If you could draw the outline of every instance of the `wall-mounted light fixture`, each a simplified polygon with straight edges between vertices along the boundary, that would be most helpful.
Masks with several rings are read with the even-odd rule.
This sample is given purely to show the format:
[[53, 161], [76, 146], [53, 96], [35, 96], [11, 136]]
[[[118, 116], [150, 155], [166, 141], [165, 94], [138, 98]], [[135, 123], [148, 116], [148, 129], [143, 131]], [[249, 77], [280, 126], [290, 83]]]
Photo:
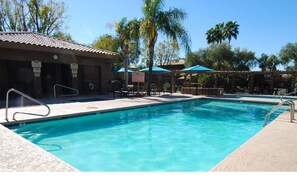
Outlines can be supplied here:
[[72, 77], [77, 77], [78, 71], [78, 64], [74, 63], [71, 63], [70, 66], [72, 73]]
[[33, 67], [33, 72], [35, 77], [40, 77], [41, 70], [42, 64], [41, 62], [37, 60], [33, 60], [32, 62], [31, 60], [32, 69]]

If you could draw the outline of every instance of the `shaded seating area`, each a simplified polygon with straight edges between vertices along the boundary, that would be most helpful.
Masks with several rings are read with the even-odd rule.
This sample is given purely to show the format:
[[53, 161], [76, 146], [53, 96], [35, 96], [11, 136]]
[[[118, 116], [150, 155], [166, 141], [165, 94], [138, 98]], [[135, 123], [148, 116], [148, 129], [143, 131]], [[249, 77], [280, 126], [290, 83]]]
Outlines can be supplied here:
[[[183, 94], [204, 95], [209, 95], [220, 96], [225, 93], [246, 94], [264, 94], [285, 95], [294, 90], [297, 85], [296, 81], [297, 71], [216, 71], [200, 65], [195, 66], [179, 70], [172, 70], [171, 72], [167, 70], [154, 67], [152, 76], [151, 95], [161, 95], [161, 93], [166, 91], [171, 93], [174, 92], [179, 91]], [[131, 81], [135, 84], [125, 90], [122, 88], [113, 88], [113, 93], [122, 97], [145, 96], [147, 91], [147, 84], [144, 79], [141, 81]], [[142, 72], [148, 72], [148, 69], [143, 69]], [[186, 81], [183, 84], [182, 80]], [[147, 79], [147, 73], [145, 77]], [[138, 72], [134, 72], [133, 74]]]
[[[111, 91], [113, 95], [114, 98], [116, 95], [119, 95], [121, 98], [122, 94], [122, 90], [123, 86], [122, 82], [121, 82], [118, 80], [112, 80], [111, 83]], [[107, 94], [108, 96], [108, 93]]]
[[284, 95], [288, 94], [293, 91], [297, 85], [296, 80], [297, 75], [297, 71], [293, 70], [289, 71], [216, 71], [209, 69], [204, 69], [203, 66], [197, 65], [196, 66], [187, 68], [178, 72], [182, 75], [185, 72], [184, 79], [189, 76], [190, 83], [192, 80], [192, 76], [196, 75], [193, 81], [198, 82], [198, 74], [203, 74], [202, 78], [199, 82], [202, 82], [204, 86], [205, 86], [210, 88], [201, 87], [190, 84], [191, 85], [183, 84], [181, 89], [181, 93], [186, 94], [191, 94], [222, 95], [222, 91], [227, 93], [244, 94], [263, 94]]
[[192, 75], [193, 73], [197, 74], [200, 73], [213, 72], [214, 70], [208, 68], [200, 65], [196, 65], [196, 66], [191, 67], [180, 70], [183, 72], [190, 74], [190, 82], [187, 82], [189, 81], [184, 82], [183, 86], [181, 89], [181, 93], [183, 94], [202, 95], [211, 95], [218, 96], [223, 95], [224, 91], [224, 89], [222, 88], [208, 88], [202, 87], [202, 85], [198, 83], [192, 83]]
[[128, 85], [126, 89], [124, 88], [121, 89], [121, 97], [129, 97], [127, 98], [132, 97], [136, 97], [137, 95], [137, 89], [136, 91], [134, 85]]
[[136, 97], [145, 96], [144, 90], [137, 90], [137, 86], [132, 85], [134, 84], [129, 84], [126, 89], [123, 84], [123, 83], [117, 80], [112, 80], [111, 83], [111, 91], [113, 95], [113, 97], [119, 97], [121, 98], [126, 97], [130, 98], [132, 97]]

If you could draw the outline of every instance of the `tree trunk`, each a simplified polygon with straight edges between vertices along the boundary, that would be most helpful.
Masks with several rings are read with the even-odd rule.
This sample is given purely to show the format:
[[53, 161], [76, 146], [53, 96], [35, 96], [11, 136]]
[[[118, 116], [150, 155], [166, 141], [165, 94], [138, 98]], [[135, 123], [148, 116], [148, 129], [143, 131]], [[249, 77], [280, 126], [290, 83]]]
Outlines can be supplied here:
[[22, 18], [23, 31], [28, 31], [26, 20], [26, 17], [24, 11], [24, 3], [23, 5], [24, 1], [22, 1], [21, 4], [21, 11], [22, 15], [20, 16], [22, 16], [21, 20]]
[[150, 94], [151, 90], [152, 76], [152, 74], [153, 61], [154, 53], [154, 44], [150, 44], [149, 49], [149, 68], [148, 79], [147, 94], [148, 96], [152, 95]]

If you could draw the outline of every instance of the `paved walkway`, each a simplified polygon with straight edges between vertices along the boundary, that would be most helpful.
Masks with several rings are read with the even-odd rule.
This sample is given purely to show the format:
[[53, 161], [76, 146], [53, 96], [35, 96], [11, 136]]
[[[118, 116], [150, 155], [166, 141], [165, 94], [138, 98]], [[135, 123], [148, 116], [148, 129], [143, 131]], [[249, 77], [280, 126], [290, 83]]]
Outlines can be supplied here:
[[297, 123], [296, 119], [293, 124], [289, 122], [289, 112], [285, 112], [259, 132], [252, 138], [242, 145], [221, 162], [210, 171], [236, 172], [234, 171], [248, 172], [255, 171], [259, 172], [270, 171], [278, 172], [283, 171], [297, 171]]
[[[288, 122], [289, 112], [285, 112], [262, 130], [258, 134], [232, 153], [224, 160], [211, 170], [213, 171], [297, 171], [297, 124]], [[77, 171], [77, 170], [61, 160], [40, 148], [4, 127], [0, 125], [0, 171]], [[116, 110], [131, 107], [139, 107], [148, 105], [173, 102], [200, 98], [204, 96], [197, 96], [177, 94], [166, 95], [150, 97], [127, 99], [120, 99], [86, 102], [82, 98], [80, 102], [62, 102], [50, 104], [51, 112], [47, 118], [58, 118], [71, 116], [79, 114], [92, 113]], [[33, 112], [43, 114], [46, 110], [40, 106], [31, 106], [22, 108], [10, 108], [8, 116], [10, 122], [13, 123], [25, 122], [42, 119], [39, 117], [19, 114], [15, 116], [17, 121], [12, 121], [12, 114], [16, 111]], [[0, 109], [0, 123], [7, 124], [5, 117], [5, 108]], [[259, 101], [259, 99], [253, 98], [235, 98], [238, 100]], [[219, 97], [219, 99], [235, 99], [228, 97]], [[264, 99], [268, 102], [277, 102], [276, 100]], [[212, 99], [218, 99], [217, 96]]]

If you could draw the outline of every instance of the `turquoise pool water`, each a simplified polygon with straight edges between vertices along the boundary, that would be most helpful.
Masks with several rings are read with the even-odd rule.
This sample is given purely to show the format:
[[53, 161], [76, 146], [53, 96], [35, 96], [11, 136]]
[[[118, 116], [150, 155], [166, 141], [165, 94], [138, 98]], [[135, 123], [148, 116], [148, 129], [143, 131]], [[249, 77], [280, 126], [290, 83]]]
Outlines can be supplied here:
[[[71, 118], [24, 125], [11, 128], [12, 130], [46, 150], [67, 162], [81, 171], [208, 171], [238, 147], [262, 129], [264, 117], [275, 105], [254, 103], [226, 101], [204, 100], [198, 100], [134, 109]], [[280, 110], [270, 117], [273, 119], [285, 110]]]

